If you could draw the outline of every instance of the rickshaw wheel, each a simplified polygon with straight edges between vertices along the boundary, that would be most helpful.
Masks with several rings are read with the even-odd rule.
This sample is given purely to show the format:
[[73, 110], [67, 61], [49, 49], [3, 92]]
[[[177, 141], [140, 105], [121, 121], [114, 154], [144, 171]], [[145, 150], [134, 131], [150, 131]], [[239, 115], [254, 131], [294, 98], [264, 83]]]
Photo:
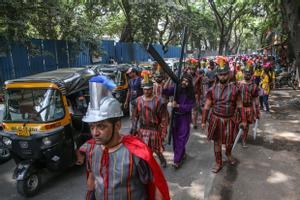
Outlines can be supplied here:
[[38, 193], [38, 192], [40, 188], [41, 183], [41, 179], [40, 175], [36, 172], [35, 173], [31, 173], [26, 179], [17, 181], [17, 190], [22, 196], [29, 197], [33, 196]]
[[9, 150], [10, 149], [5, 148], [1, 148], [0, 146], [0, 163], [5, 162], [9, 160], [10, 160], [11, 156], [11, 154]]

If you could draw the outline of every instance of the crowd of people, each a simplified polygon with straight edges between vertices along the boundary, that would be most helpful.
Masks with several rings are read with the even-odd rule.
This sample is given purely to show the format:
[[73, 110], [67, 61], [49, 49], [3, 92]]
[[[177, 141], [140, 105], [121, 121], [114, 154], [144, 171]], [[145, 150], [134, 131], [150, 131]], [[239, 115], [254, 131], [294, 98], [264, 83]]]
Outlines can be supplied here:
[[[180, 168], [187, 156], [186, 147], [190, 134], [191, 123], [194, 129], [198, 129], [198, 125], [201, 125], [202, 129], [207, 130], [207, 139], [214, 141], [214, 153], [216, 163], [211, 172], [218, 173], [222, 168], [222, 145], [225, 145], [225, 154], [230, 165], [235, 165], [236, 161], [231, 153], [238, 131], [243, 130], [242, 143], [243, 147], [247, 148], [247, 136], [250, 125], [260, 118], [260, 111], [270, 112], [268, 98], [275, 82], [274, 65], [273, 57], [265, 57], [257, 55], [231, 57], [217, 56], [211, 59], [202, 59], [195, 62], [186, 62], [182, 71], [179, 84], [175, 84], [163, 71], [158, 64], [154, 63], [153, 70], [146, 70], [139, 74], [135, 68], [131, 68], [126, 72], [130, 78], [128, 94], [124, 106], [130, 109], [131, 129], [129, 134], [125, 135], [120, 134], [122, 111], [120, 103], [111, 96], [106, 96], [96, 102], [100, 105], [89, 106], [87, 113], [83, 121], [89, 123], [93, 139], [89, 141], [85, 150], [87, 161], [87, 180], [88, 188], [87, 199], [170, 199], [168, 187], [162, 171], [154, 158], [153, 152], [158, 158], [163, 169], [168, 166], [163, 154], [165, 145], [169, 137], [172, 138], [174, 156], [172, 166], [176, 169]], [[107, 85], [108, 80], [98, 78], [91, 80], [91, 84], [98, 84]], [[94, 95], [92, 89], [97, 87], [92, 87], [90, 96]], [[201, 122], [197, 119], [201, 116]], [[94, 91], [96, 95], [99, 91]]]

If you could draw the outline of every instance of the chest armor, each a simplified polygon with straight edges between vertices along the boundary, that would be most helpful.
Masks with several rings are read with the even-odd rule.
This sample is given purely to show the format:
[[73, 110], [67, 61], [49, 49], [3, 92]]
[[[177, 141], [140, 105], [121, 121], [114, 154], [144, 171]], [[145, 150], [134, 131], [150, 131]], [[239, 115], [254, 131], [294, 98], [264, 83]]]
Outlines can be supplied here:
[[258, 92], [256, 90], [256, 85], [252, 83], [248, 84], [242, 83], [239, 88], [240, 93], [243, 105], [246, 106], [251, 106], [252, 104], [254, 93]]
[[226, 117], [230, 117], [233, 116], [234, 112], [235, 112], [237, 96], [238, 92], [237, 88], [234, 84], [230, 83], [226, 85], [219, 84], [215, 85], [212, 89], [212, 96], [213, 108], [213, 112], [218, 115]]

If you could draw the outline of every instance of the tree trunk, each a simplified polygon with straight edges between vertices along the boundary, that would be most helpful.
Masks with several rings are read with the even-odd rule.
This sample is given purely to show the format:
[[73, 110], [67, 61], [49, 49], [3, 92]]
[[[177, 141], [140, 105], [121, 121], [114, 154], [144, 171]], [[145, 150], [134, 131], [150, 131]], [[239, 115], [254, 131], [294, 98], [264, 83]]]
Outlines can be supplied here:
[[[284, 19], [287, 20], [288, 28], [288, 35], [290, 42], [289, 48], [290, 48], [293, 54], [293, 56], [296, 60], [295, 64], [298, 69], [298, 72], [300, 72], [300, 42], [299, 38], [300, 36], [300, 16], [299, 11], [300, 13], [300, 3], [298, 3], [298, 0], [293, 0], [289, 1], [282, 1], [284, 11], [285, 15], [286, 15]], [[297, 74], [298, 76], [298, 80], [300, 80], [299, 73]]]
[[121, 34], [120, 41], [121, 42], [134, 42], [133, 29], [131, 19], [131, 7], [128, 1], [129, 0], [122, 0], [120, 3], [120, 5], [124, 14], [126, 18], [126, 24]]
[[218, 53], [219, 55], [223, 55], [223, 51], [225, 43], [225, 39], [222, 33], [220, 36], [219, 46]]
[[121, 42], [133, 42], [134, 40], [132, 34], [132, 29], [131, 24], [127, 23], [124, 28], [121, 34], [120, 41]]

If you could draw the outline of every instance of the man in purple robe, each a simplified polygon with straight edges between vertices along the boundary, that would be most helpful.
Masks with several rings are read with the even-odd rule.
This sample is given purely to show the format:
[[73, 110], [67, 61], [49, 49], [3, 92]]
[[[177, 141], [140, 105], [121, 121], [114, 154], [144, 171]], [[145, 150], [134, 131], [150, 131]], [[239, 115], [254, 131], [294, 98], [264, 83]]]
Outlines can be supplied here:
[[[188, 75], [184, 75], [181, 80], [180, 84], [176, 91], [172, 106], [174, 110], [173, 122], [171, 127], [173, 139], [174, 163], [173, 165], [175, 169], [178, 169], [186, 157], [186, 151], [185, 147], [188, 141], [190, 133], [190, 125], [192, 120], [191, 117], [191, 113], [195, 103], [195, 95], [192, 81], [192, 77]], [[163, 90], [163, 94], [170, 96], [174, 95], [175, 87], [170, 87]]]

